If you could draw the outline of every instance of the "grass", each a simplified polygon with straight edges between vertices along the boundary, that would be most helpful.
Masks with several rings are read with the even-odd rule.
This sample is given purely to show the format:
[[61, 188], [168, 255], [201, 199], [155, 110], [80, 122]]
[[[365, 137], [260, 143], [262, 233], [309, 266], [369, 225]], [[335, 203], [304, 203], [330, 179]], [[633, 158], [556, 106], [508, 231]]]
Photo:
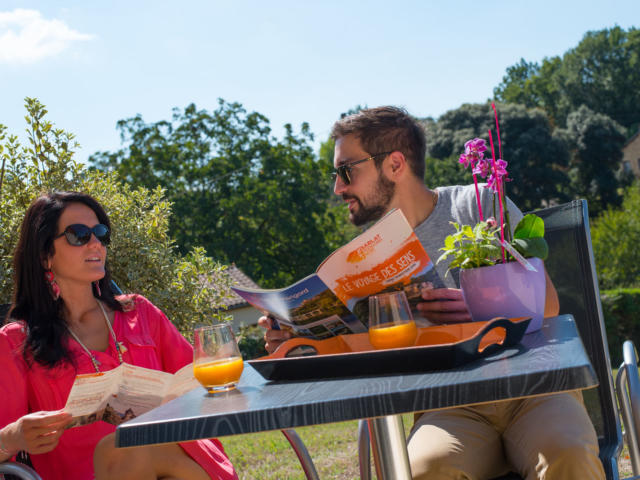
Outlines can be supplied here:
[[[281, 431], [272, 431], [256, 434], [242, 435], [225, 437], [221, 439], [227, 453], [238, 473], [240, 480], [266, 479], [281, 480], [306, 480], [304, 474], [296, 455]], [[358, 421], [350, 421], [338, 423], [296, 428], [295, 430], [304, 442], [314, 462], [320, 479], [351, 480], [359, 479], [357, 432]], [[413, 423], [413, 414], [402, 415], [406, 433]], [[375, 470], [372, 466], [372, 478], [375, 478]]]
[[[281, 431], [272, 431], [263, 433], [223, 437], [221, 440], [229, 457], [233, 463], [241, 480], [306, 480], [304, 474], [296, 455]], [[304, 442], [312, 458], [321, 479], [346, 480], [355, 480], [359, 478], [357, 435], [357, 420], [339, 423], [302, 427], [295, 429]], [[625, 446], [619, 459], [619, 468], [620, 478], [630, 477], [632, 473], [627, 447]], [[413, 422], [413, 414], [403, 415], [403, 421], [407, 434]], [[372, 478], [376, 478], [374, 469], [372, 466]]]

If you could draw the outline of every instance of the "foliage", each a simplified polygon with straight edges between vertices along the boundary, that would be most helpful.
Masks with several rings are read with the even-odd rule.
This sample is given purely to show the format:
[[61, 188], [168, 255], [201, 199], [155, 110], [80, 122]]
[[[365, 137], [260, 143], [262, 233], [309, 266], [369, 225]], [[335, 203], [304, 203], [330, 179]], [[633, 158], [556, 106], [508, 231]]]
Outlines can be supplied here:
[[625, 140], [624, 131], [620, 125], [607, 116], [593, 111], [584, 105], [568, 115], [566, 123], [566, 129], [558, 130], [557, 134], [563, 137], [570, 150], [569, 177], [574, 195], [588, 199], [591, 215], [595, 216], [610, 205], [619, 206], [621, 199], [617, 189], [620, 185], [619, 176], [615, 173], [621, 169], [622, 150]]
[[601, 299], [609, 349], [610, 354], [613, 365], [619, 365], [622, 360], [622, 346], [625, 340], [631, 339], [635, 345], [640, 345], [640, 300], [640, 289], [636, 288], [619, 288], [621, 289], [607, 290], [602, 292]]
[[584, 105], [594, 111], [607, 115], [626, 128], [626, 137], [634, 133], [640, 123], [640, 111], [637, 107], [640, 102], [640, 30], [633, 27], [626, 31], [617, 26], [609, 29], [587, 32], [576, 47], [566, 52], [562, 57], [545, 58], [541, 65], [523, 60], [508, 68], [501, 84], [494, 89], [495, 98], [502, 102], [523, 104], [529, 107], [541, 107], [548, 113], [554, 125], [564, 126], [569, 114]]
[[425, 161], [425, 183], [431, 187], [450, 185], [460, 185], [468, 183], [468, 175], [456, 165], [457, 155], [441, 159], [430, 157], [428, 156]]
[[244, 326], [240, 328], [236, 336], [236, 337], [240, 351], [244, 360], [250, 360], [265, 355], [264, 329], [256, 325], [252, 325], [250, 326]]
[[444, 252], [439, 258], [437, 262], [443, 261], [450, 256], [454, 257], [450, 263], [449, 270], [456, 268], [474, 268], [494, 265], [500, 256], [500, 249], [496, 234], [499, 230], [494, 221], [492, 226], [486, 221], [481, 221], [473, 227], [467, 225], [461, 226], [455, 222], [451, 222], [457, 232], [446, 237], [444, 247], [440, 249]]
[[[508, 183], [506, 193], [520, 208], [526, 211], [534, 210], [555, 203], [563, 203], [570, 198], [571, 192], [566, 171], [568, 163], [568, 153], [566, 145], [563, 140], [552, 135], [551, 126], [544, 112], [538, 109], [528, 109], [522, 105], [504, 104], [498, 106], [500, 114], [502, 152], [508, 152], [503, 159], [508, 162], [511, 175], [515, 180]], [[448, 111], [440, 117], [433, 128], [428, 151], [429, 156], [440, 160], [457, 158], [468, 138], [485, 137], [494, 124], [494, 115], [491, 105], [487, 104], [466, 104], [454, 110]], [[493, 139], [498, 147], [495, 134]], [[431, 180], [427, 179], [430, 184], [434, 184]], [[460, 177], [453, 177], [454, 181]]]
[[198, 110], [192, 103], [182, 111], [174, 109], [172, 120], [146, 124], [140, 116], [117, 122], [124, 147], [118, 151], [97, 153], [90, 158], [99, 168], [116, 171], [121, 179], [134, 185], [150, 188], [162, 185], [175, 210], [169, 228], [181, 251], [186, 251], [196, 245], [202, 245], [211, 256], [227, 263], [234, 262], [254, 280], [266, 287], [280, 287], [314, 270], [323, 258], [346, 241], [346, 237], [341, 232], [341, 213], [331, 199], [330, 163], [323, 158], [316, 159], [310, 145], [312, 137], [307, 124], [302, 124], [300, 133], [296, 134], [290, 125], [286, 125], [284, 139], [272, 138], [268, 119], [259, 113], [247, 113], [239, 103], [228, 103], [221, 99], [215, 111]]
[[[475, 268], [494, 265], [501, 261], [501, 250], [498, 235], [500, 230], [494, 219], [490, 218], [490, 220], [478, 222], [474, 227], [468, 226], [461, 226], [455, 222], [451, 222], [457, 232], [446, 237], [444, 247], [440, 249], [444, 252], [437, 261], [439, 262], [453, 255], [449, 270], [458, 267], [464, 269]], [[537, 257], [545, 260], [548, 255], [548, 246], [544, 236], [544, 221], [532, 213], [524, 216], [515, 228], [513, 239], [510, 243], [520, 254], [526, 257]]]
[[[47, 110], [37, 99], [26, 98], [25, 102], [28, 139], [29, 145], [22, 146], [15, 135], [6, 136], [6, 127], [0, 126], [0, 152], [3, 162], [3, 182], [0, 193], [0, 303], [10, 303], [12, 292], [12, 256], [23, 216], [31, 201], [42, 192], [57, 190], [72, 190], [83, 191], [93, 196], [104, 206], [112, 221], [113, 231], [108, 260], [114, 280], [123, 291], [141, 293], [163, 310], [184, 333], [188, 333], [196, 322], [210, 322], [220, 316], [218, 309], [228, 291], [228, 278], [223, 272], [223, 267], [205, 256], [203, 249], [195, 247], [184, 256], [178, 254], [168, 233], [168, 224], [171, 214], [170, 204], [166, 201], [162, 189], [133, 188], [119, 182], [114, 174], [91, 171], [73, 160], [74, 150], [78, 146], [73, 135], [53, 126], [45, 117]], [[215, 281], [211, 287], [202, 279], [214, 275]]]
[[591, 230], [592, 245], [600, 284], [602, 288], [640, 287], [640, 233], [640, 181], [637, 182], [626, 190], [621, 207], [616, 209], [609, 208], [593, 222]]

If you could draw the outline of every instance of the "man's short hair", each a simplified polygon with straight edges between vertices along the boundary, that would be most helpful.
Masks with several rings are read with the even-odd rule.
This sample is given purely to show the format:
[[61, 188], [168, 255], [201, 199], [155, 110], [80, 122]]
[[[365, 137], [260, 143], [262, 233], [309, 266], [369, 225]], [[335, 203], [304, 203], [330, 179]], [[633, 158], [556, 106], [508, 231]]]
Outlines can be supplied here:
[[[352, 134], [359, 139], [364, 150], [371, 155], [389, 151], [401, 151], [406, 158], [412, 171], [419, 179], [424, 180], [425, 168], [426, 140], [424, 130], [421, 125], [402, 108], [390, 106], [384, 106], [376, 108], [365, 109], [342, 118], [335, 123], [331, 132], [331, 138], [336, 140], [347, 135]], [[375, 158], [377, 168], [381, 165], [384, 157]]]

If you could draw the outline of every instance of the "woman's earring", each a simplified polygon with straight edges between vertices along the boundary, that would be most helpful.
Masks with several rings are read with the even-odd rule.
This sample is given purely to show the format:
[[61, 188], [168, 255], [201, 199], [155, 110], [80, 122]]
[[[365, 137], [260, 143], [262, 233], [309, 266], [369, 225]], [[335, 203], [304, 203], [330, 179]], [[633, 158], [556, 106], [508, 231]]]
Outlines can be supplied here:
[[98, 298], [101, 297], [101, 290], [99, 285], [99, 281], [94, 281], [93, 284], [95, 288], [96, 293]]
[[60, 289], [55, 279], [53, 272], [49, 270], [45, 271], [45, 278], [47, 282], [48, 282], [51, 289], [51, 292], [54, 300], [58, 299], [60, 295]]

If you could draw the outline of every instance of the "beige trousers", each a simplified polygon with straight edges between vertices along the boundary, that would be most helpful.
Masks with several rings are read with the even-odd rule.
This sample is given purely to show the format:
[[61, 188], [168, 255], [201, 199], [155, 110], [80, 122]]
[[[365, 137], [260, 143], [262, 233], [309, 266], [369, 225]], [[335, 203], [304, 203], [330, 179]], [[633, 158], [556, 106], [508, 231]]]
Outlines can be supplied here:
[[412, 429], [408, 442], [408, 449], [413, 479], [451, 479], [486, 480], [514, 471], [527, 480], [605, 479], [605, 475], [598, 454], [597, 436], [583, 404], [580, 392], [571, 392], [545, 396], [427, 412], [421, 415]]

